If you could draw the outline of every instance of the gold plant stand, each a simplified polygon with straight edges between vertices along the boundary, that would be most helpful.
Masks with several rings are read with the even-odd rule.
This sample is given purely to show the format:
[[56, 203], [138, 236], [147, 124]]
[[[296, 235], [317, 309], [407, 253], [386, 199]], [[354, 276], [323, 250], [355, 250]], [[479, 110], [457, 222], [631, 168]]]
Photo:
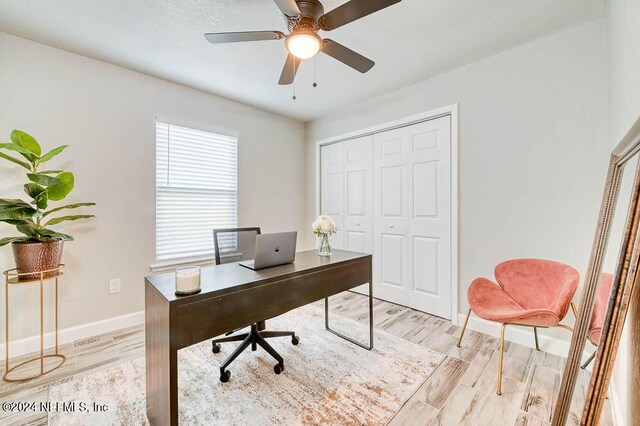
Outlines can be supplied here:
[[[59, 278], [63, 273], [64, 264], [60, 264], [57, 268], [29, 273], [18, 273], [16, 269], [4, 271], [5, 281], [5, 308], [6, 334], [5, 357], [5, 371], [2, 378], [7, 382], [18, 382], [33, 379], [48, 373], [58, 368], [63, 365], [66, 359], [64, 355], [58, 353], [58, 316], [59, 311], [58, 300], [58, 282]], [[13, 285], [22, 285], [40, 282], [40, 355], [22, 362], [10, 368], [9, 355], [9, 332], [10, 328], [9, 323], [9, 287]], [[55, 353], [45, 355], [44, 340], [44, 283], [47, 281], [55, 281]], [[41, 362], [38, 373], [25, 376], [19, 376], [19, 372], [20, 368], [37, 361]], [[45, 369], [45, 359], [54, 358], [58, 360], [50, 366]], [[38, 277], [33, 278], [33, 274], [38, 274]]]

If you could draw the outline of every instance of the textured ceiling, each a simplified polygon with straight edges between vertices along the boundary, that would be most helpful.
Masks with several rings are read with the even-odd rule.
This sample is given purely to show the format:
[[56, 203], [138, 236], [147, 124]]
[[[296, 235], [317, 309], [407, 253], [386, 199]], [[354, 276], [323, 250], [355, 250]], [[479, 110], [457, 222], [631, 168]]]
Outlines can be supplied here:
[[[297, 101], [291, 99], [292, 87], [276, 85], [287, 53], [283, 41], [267, 41], [221, 45], [210, 45], [203, 37], [204, 32], [263, 30], [286, 30], [284, 19], [272, 0], [5, 0], [0, 2], [0, 30], [60, 48], [102, 60], [306, 121], [322, 116], [337, 108], [387, 92], [577, 24], [603, 16], [605, 0], [407, 0], [324, 35], [344, 44], [376, 61], [376, 66], [368, 73], [363, 75], [320, 53], [316, 59], [318, 88], [313, 89], [313, 60], [303, 61], [296, 82]], [[326, 12], [345, 2], [341, 0], [324, 0]]]

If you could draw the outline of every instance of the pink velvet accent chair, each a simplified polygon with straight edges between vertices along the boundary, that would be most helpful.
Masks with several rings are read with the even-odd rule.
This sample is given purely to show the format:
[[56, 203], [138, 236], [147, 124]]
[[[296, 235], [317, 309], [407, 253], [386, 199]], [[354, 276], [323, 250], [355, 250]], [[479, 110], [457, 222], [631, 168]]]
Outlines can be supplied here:
[[476, 278], [469, 287], [467, 297], [470, 308], [460, 335], [458, 347], [460, 347], [469, 318], [472, 311], [480, 318], [502, 324], [501, 334], [497, 394], [501, 396], [505, 329], [507, 325], [513, 325], [533, 327], [536, 349], [540, 351], [538, 339], [537, 328], [560, 327], [573, 331], [571, 327], [559, 323], [565, 318], [571, 306], [575, 315], [577, 311], [572, 301], [580, 279], [579, 274], [573, 267], [553, 261], [536, 259], [514, 259], [497, 265], [494, 272], [497, 283], [485, 278]]
[[[613, 281], [613, 274], [609, 273], [601, 273], [592, 314], [588, 331], [587, 338], [593, 345], [597, 347], [599, 343], [607, 309]], [[596, 356], [597, 351], [595, 351], [586, 361], [582, 366], [584, 370]]]

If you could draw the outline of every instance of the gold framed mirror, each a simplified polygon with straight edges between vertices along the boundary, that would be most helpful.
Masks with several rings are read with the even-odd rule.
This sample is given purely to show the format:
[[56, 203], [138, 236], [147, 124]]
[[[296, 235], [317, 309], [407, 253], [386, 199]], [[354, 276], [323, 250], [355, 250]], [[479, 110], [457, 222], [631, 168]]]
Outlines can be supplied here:
[[[638, 353], [638, 321], [633, 321], [630, 334], [621, 342], [630, 307], [638, 306], [640, 247], [640, 118], [612, 152], [594, 241], [585, 280], [577, 319], [552, 421], [554, 426], [569, 424], [596, 425], [600, 423], [605, 405], [610, 402], [607, 397], [621, 343], [630, 340], [631, 362]], [[638, 410], [632, 403], [635, 398], [640, 398], [640, 389], [635, 396], [627, 393], [628, 386], [624, 386], [625, 410]], [[632, 369], [621, 369], [619, 376], [627, 380], [633, 380]], [[631, 418], [640, 415], [639, 411], [626, 414]]]

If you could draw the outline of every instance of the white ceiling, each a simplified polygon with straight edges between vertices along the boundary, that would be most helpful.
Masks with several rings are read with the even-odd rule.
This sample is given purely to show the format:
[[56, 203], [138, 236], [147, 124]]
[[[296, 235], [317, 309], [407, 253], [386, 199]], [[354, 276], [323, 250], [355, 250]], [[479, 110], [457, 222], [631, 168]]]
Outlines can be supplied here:
[[[368, 73], [363, 75], [322, 54], [317, 57], [317, 88], [313, 89], [313, 60], [303, 61], [296, 81], [297, 101], [291, 99], [292, 87], [277, 84], [286, 55], [284, 41], [267, 41], [221, 45], [211, 45], [202, 37], [205, 32], [263, 30], [286, 30], [282, 15], [272, 0], [5, 0], [0, 2], [0, 30], [60, 48], [102, 60], [306, 121], [319, 117], [345, 105], [373, 97], [577, 24], [603, 16], [605, 0], [407, 0], [324, 35], [331, 38], [376, 61], [376, 66]], [[324, 0], [325, 11], [331, 10], [346, 0]]]

